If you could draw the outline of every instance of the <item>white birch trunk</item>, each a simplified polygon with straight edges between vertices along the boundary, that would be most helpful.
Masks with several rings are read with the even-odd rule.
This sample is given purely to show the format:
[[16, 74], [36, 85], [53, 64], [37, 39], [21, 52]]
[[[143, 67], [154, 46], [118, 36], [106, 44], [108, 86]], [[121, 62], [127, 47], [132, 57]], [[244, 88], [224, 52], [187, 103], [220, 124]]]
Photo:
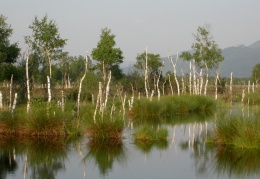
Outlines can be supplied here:
[[170, 74], [168, 74], [169, 81], [172, 97], [173, 95], [173, 90], [170, 77]]
[[220, 72], [216, 71], [216, 75], [215, 84], [215, 100], [219, 99], [218, 98], [218, 82], [217, 84], [219, 77], [219, 73]]
[[102, 107], [101, 106], [102, 100], [101, 96], [102, 98], [102, 84], [103, 83], [99, 82], [99, 92], [97, 96], [97, 100], [95, 109], [93, 117], [94, 122], [96, 122], [96, 115], [98, 106]]
[[250, 92], [250, 79], [248, 82], [248, 95]]
[[28, 66], [29, 62], [29, 54], [26, 59], [26, 79], [27, 93], [27, 113], [29, 113], [30, 109], [30, 91], [29, 76], [29, 70]]
[[192, 65], [193, 73], [193, 94], [197, 94], [197, 90], [196, 79], [196, 74], [195, 65], [195, 61], [193, 58], [193, 67]]
[[190, 61], [189, 65], [190, 67], [189, 80], [189, 90], [191, 96], [192, 93], [192, 65]]
[[122, 108], [123, 114], [123, 120], [125, 116], [125, 105], [126, 99], [126, 95], [125, 93], [124, 98], [121, 97]]
[[181, 80], [182, 84], [182, 94], [185, 94], [186, 93], [186, 89], [184, 81], [184, 73], [182, 69], [181, 68], [182, 76]]
[[233, 81], [233, 72], [231, 72], [230, 86], [230, 103], [232, 104], [233, 97], [232, 94], [233, 96], [232, 87], [233, 83], [232, 85]]
[[200, 74], [199, 87], [199, 95], [203, 94], [202, 93], [203, 83], [203, 71], [204, 70], [200, 69], [200, 73], [199, 76]]
[[50, 104], [51, 101], [51, 97], [52, 99], [51, 94], [50, 82], [50, 78], [48, 75], [47, 77], [47, 83], [48, 97], [48, 101]]
[[147, 90], [148, 76], [147, 72], [148, 68], [147, 70], [148, 66], [147, 68], [148, 59], [147, 50], [147, 46], [146, 49], [146, 54], [145, 61], [144, 72], [144, 76], [145, 80], [144, 78], [145, 84], [145, 89], [147, 99], [149, 97], [148, 88]]
[[100, 81], [99, 83], [99, 91], [98, 98], [99, 104], [98, 104], [100, 108], [99, 111], [101, 111], [102, 110], [103, 98], [102, 83]]
[[180, 91], [179, 84], [177, 77], [176, 64], [178, 60], [178, 54], [177, 52], [176, 63], [174, 63], [172, 59], [172, 54], [171, 56], [169, 52], [168, 60], [169, 59], [172, 65], [174, 72], [174, 77], [176, 82], [177, 88], [177, 94], [180, 95]]
[[243, 89], [242, 94], [241, 103], [245, 102], [244, 101], [245, 93], [245, 89]]
[[253, 82], [252, 87], [252, 91], [254, 94], [255, 90], [255, 86]]
[[204, 94], [206, 97], [207, 93], [208, 79], [208, 67], [206, 63], [205, 62], [206, 70], [206, 79], [204, 91]]
[[15, 93], [14, 100], [12, 108], [12, 113], [13, 113], [16, 107], [17, 99], [17, 93]]
[[86, 55], [85, 60], [86, 60], [85, 65], [85, 70], [84, 74], [80, 80], [79, 89], [78, 93], [77, 106], [77, 115], [79, 118], [80, 103], [80, 99], [82, 87], [82, 83], [85, 77], [87, 72], [88, 58], [88, 54], [86, 51]]
[[11, 76], [10, 88], [9, 95], [9, 111], [11, 111], [12, 103], [12, 93], [13, 79], [13, 73]]
[[105, 110], [106, 108], [107, 103], [109, 92], [110, 87], [111, 75], [111, 71], [109, 71], [108, 80], [106, 87], [105, 99], [104, 108]]
[[158, 101], [160, 100], [160, 93], [159, 84], [159, 80], [161, 75], [161, 71], [160, 70], [159, 76], [157, 78], [156, 85], [157, 89]]
[[[130, 109], [132, 109], [134, 101], [134, 89], [132, 84], [131, 82], [132, 91], [132, 95], [130, 103]], [[125, 94], [125, 96], [126, 96], [126, 95]]]
[[4, 109], [3, 108], [3, 101], [2, 92], [0, 90], [0, 110]]

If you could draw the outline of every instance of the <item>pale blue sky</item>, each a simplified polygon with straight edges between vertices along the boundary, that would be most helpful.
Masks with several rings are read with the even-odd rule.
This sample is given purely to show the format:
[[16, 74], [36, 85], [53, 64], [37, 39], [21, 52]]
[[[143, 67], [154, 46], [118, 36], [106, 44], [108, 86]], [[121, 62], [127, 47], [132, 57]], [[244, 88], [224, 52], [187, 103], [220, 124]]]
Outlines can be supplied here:
[[31, 31], [28, 27], [32, 22], [35, 16], [41, 19], [46, 14], [57, 23], [61, 37], [68, 39], [65, 49], [72, 55], [84, 55], [86, 50], [90, 53], [96, 46], [100, 38], [101, 29], [107, 27], [111, 29], [112, 33], [116, 35], [117, 47], [120, 47], [124, 54], [126, 64], [134, 63], [137, 53], [142, 53], [147, 45], [149, 53], [159, 53], [162, 57], [167, 56], [168, 49], [174, 54], [178, 52], [190, 49], [191, 45], [194, 41], [192, 34], [196, 32], [198, 26], [204, 26], [206, 23], [211, 25], [211, 32], [214, 39], [221, 48], [243, 44], [248, 45], [260, 39], [260, 0], [157, 0], [72, 0], [0, 0], [0, 13], [7, 17], [7, 23], [11, 24], [14, 31], [11, 42], [19, 42], [19, 47], [24, 47], [24, 36], [30, 35]]

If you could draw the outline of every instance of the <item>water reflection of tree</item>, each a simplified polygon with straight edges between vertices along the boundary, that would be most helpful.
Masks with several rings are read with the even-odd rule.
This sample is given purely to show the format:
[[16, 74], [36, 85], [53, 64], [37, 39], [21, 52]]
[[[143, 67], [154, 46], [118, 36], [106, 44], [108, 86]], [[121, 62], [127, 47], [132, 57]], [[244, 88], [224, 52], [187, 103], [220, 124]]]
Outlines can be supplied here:
[[3, 150], [5, 151], [0, 151], [0, 179], [2, 179], [6, 178], [7, 174], [10, 173], [14, 173], [17, 169], [18, 168], [17, 163], [15, 160], [13, 150], [9, 151], [11, 150]]
[[40, 138], [40, 139], [31, 140], [29, 144], [28, 145], [28, 166], [31, 168], [32, 172], [32, 178], [43, 178], [54, 179], [56, 174], [61, 170], [65, 170], [65, 166], [64, 162], [67, 157], [67, 155], [68, 149], [66, 144], [65, 146], [64, 140], [59, 138], [55, 139], [44, 138]]
[[251, 176], [260, 175], [260, 151], [255, 149], [247, 150], [249, 149], [237, 149], [226, 147], [219, 147], [217, 150], [215, 158], [214, 168], [215, 170], [218, 174], [227, 173], [229, 177], [234, 176], [236, 177], [247, 178]]
[[158, 149], [159, 150], [166, 150], [168, 147], [168, 141], [166, 140], [152, 141], [148, 141], [136, 140], [134, 143], [137, 149], [145, 154], [149, 154], [154, 147]]
[[192, 124], [189, 124], [189, 132], [187, 140], [181, 140], [179, 144], [181, 150], [186, 151], [190, 151], [191, 153], [191, 158], [194, 159], [194, 163], [196, 175], [203, 175], [207, 174], [210, 165], [212, 161], [212, 158], [214, 158], [212, 150], [215, 149], [209, 145], [205, 144], [208, 136], [208, 127], [207, 123], [196, 123], [196, 122]]
[[8, 137], [1, 138], [0, 147], [0, 163], [1, 161], [0, 170], [0, 177], [5, 177], [6, 172], [10, 172], [8, 166], [4, 165], [7, 161], [8, 158], [8, 162], [12, 161], [11, 172], [14, 172], [18, 167], [15, 158], [20, 158], [24, 161], [23, 165], [24, 169], [24, 177], [28, 179], [27, 174], [28, 170], [31, 170], [31, 178], [55, 178], [55, 175], [61, 170], [65, 170], [65, 166], [64, 162], [67, 157], [68, 145], [71, 141], [69, 141], [60, 137], [58, 138], [49, 138], [51, 137], [43, 138], [25, 138], [12, 136]]
[[115, 162], [119, 162], [117, 163], [123, 164], [125, 163], [127, 158], [125, 148], [121, 140], [90, 140], [88, 143], [88, 151], [84, 158], [84, 160], [94, 160], [94, 162], [98, 165], [100, 172], [102, 175], [106, 175], [108, 171], [112, 169], [114, 161]]

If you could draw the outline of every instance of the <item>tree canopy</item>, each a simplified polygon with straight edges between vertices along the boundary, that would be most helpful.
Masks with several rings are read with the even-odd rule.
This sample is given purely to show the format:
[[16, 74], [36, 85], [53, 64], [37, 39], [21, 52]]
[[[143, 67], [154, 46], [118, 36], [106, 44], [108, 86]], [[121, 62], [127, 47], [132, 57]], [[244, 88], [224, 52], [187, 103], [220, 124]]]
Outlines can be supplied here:
[[[163, 62], [162, 62], [159, 54], [148, 53], [147, 56], [147, 66], [148, 74], [151, 75], [157, 75], [159, 72], [159, 68], [163, 66]], [[137, 54], [136, 60], [137, 60], [135, 65], [134, 66], [135, 68], [139, 70], [143, 70], [144, 68], [146, 56], [146, 54], [145, 52], [141, 54]]]
[[18, 48], [18, 44], [16, 43], [10, 44], [10, 43], [9, 39], [13, 32], [13, 30], [10, 25], [7, 24], [6, 21], [7, 18], [2, 15], [0, 15], [0, 63], [15, 63], [18, 56], [20, 52], [20, 48]]
[[253, 68], [252, 73], [252, 77], [254, 81], [258, 83], [258, 82], [260, 79], [260, 63], [256, 64]]
[[67, 40], [61, 38], [59, 32], [58, 33], [58, 28], [56, 24], [53, 20], [48, 20], [48, 16], [46, 14], [40, 21], [36, 16], [29, 28], [32, 29], [32, 34], [31, 38], [30, 36], [25, 37], [25, 40], [27, 44], [31, 45], [33, 52], [38, 54], [41, 59], [42, 59], [42, 63], [45, 64], [47, 60], [48, 61], [49, 69], [49, 74], [51, 78], [51, 66], [52, 60], [56, 60], [60, 58], [63, 54], [62, 50], [65, 45]]
[[219, 63], [224, 60], [224, 59], [221, 53], [221, 50], [218, 46], [215, 41], [211, 38], [209, 30], [205, 27], [198, 27], [197, 32], [197, 34], [194, 34], [195, 39], [195, 43], [193, 43], [191, 47], [194, 51], [194, 53], [187, 52], [183, 52], [180, 57], [184, 59], [185, 60], [189, 60], [194, 59], [196, 63], [200, 68], [204, 68], [206, 64], [209, 69], [216, 68], [217, 68]]
[[100, 40], [97, 45], [97, 47], [92, 50], [92, 58], [97, 62], [96, 67], [96, 68], [103, 78], [105, 80], [108, 73], [111, 69], [113, 75], [113, 71], [112, 70], [114, 70], [118, 71], [119, 65], [120, 64], [123, 62], [124, 57], [123, 56], [123, 52], [119, 49], [121, 48], [115, 48], [116, 44], [115, 39], [116, 36], [113, 34], [111, 34], [111, 30], [107, 28], [105, 28], [101, 30]]

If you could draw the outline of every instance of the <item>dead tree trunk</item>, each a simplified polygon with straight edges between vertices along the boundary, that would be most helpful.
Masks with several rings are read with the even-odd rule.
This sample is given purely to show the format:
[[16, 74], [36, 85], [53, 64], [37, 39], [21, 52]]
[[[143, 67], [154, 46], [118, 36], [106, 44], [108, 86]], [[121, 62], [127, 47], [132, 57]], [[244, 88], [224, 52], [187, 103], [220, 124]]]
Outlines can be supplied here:
[[106, 88], [106, 93], [104, 94], [106, 94], [105, 98], [104, 109], [106, 108], [108, 98], [110, 86], [111, 76], [111, 71], [109, 71], [108, 80]]
[[9, 97], [9, 111], [11, 111], [12, 105], [12, 93], [13, 79], [13, 73], [11, 76], [10, 86]]
[[47, 76], [47, 83], [48, 97], [48, 103], [52, 102], [51, 101], [51, 91], [50, 82], [50, 78], [51, 77]]
[[80, 99], [82, 87], [82, 83], [85, 77], [87, 72], [88, 58], [88, 54], [86, 51], [86, 56], [85, 60], [86, 58], [85, 66], [85, 70], [84, 74], [81, 79], [80, 81], [78, 94], [77, 105], [77, 116], [79, 117], [80, 102]]
[[147, 70], [148, 66], [147, 64], [148, 62], [147, 47], [146, 48], [146, 55], [145, 59], [144, 72], [144, 77], [145, 87], [146, 97], [148, 98], [149, 97], [148, 88], [147, 90], [148, 76], [148, 71], [147, 73], [148, 69]]
[[232, 97], [233, 93], [232, 90], [233, 80], [232, 82], [233, 78], [233, 72], [231, 72], [230, 86], [230, 102], [232, 105], [233, 95]]
[[27, 113], [29, 113], [30, 109], [30, 90], [29, 75], [29, 70], [28, 66], [29, 62], [29, 55], [27, 55], [26, 62], [26, 79], [27, 93]]
[[172, 59], [172, 54], [171, 56], [169, 52], [168, 58], [170, 61], [172, 65], [174, 72], [174, 77], [176, 82], [177, 88], [177, 94], [180, 95], [180, 91], [179, 84], [177, 77], [176, 65], [178, 60], [178, 54], [177, 52], [176, 62], [174, 63]]

